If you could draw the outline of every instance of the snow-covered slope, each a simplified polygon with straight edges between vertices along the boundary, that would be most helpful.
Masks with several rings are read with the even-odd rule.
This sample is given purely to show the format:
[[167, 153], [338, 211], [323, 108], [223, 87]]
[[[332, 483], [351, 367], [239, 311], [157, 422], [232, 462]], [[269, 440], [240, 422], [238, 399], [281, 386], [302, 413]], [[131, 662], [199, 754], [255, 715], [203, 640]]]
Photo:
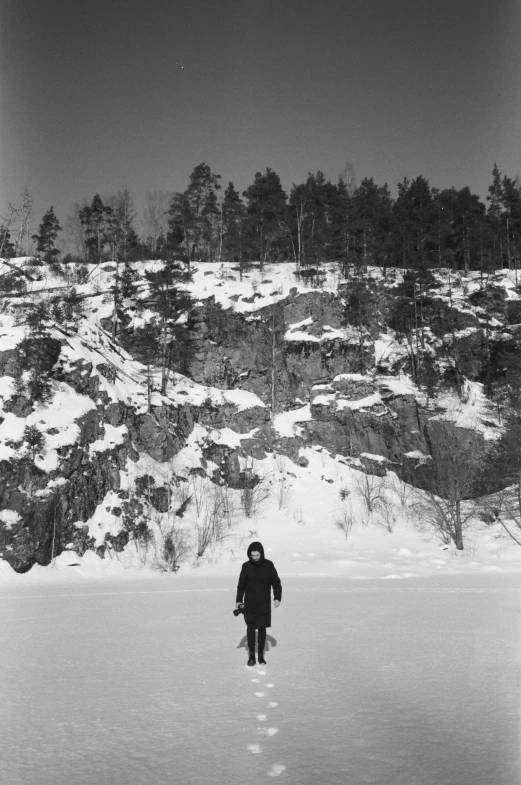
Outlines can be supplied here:
[[[415, 385], [406, 371], [406, 349], [392, 329], [363, 337], [350, 323], [342, 323], [340, 290], [346, 286], [336, 266], [328, 268], [319, 288], [302, 284], [291, 264], [251, 269], [242, 275], [231, 265], [199, 264], [189, 287], [211, 336], [214, 309], [235, 353], [199, 336], [202, 360], [194, 361], [193, 377], [171, 374], [165, 394], [160, 394], [160, 371], [137, 362], [104, 328], [113, 311], [108, 293], [113, 273], [107, 264], [75, 288], [84, 298], [84, 315], [75, 323], [47, 323], [45, 335], [57, 357], [46, 373], [52, 389], [48, 401], [29, 404], [14, 381], [31, 373], [21, 369], [18, 349], [28, 333], [16, 307], [24, 298], [36, 302], [66, 291], [63, 280], [47, 275], [29, 284], [30, 293], [6, 300], [0, 319], [0, 499], [0, 574], [3, 580], [22, 581], [64, 579], [170, 569], [218, 574], [234, 574], [250, 538], [260, 539], [287, 574], [393, 579], [470, 570], [502, 571], [521, 568], [521, 549], [505, 535], [499, 523], [489, 525], [474, 515], [465, 526], [465, 549], [459, 553], [428, 526], [421, 511], [424, 492], [404, 481], [399, 465], [423, 466], [430, 459], [424, 429], [448, 420], [489, 440], [497, 439], [502, 428], [479, 383], [467, 380], [461, 395], [446, 389], [435, 394]], [[481, 308], [469, 305], [468, 294], [480, 289], [477, 273], [456, 281], [440, 270], [438, 297], [478, 322]], [[246, 343], [233, 347], [234, 328], [254, 345], [274, 336], [268, 352], [290, 371], [275, 384], [272, 368], [241, 368]], [[519, 298], [512, 276], [501, 274], [495, 282], [509, 299]], [[372, 360], [364, 374], [353, 371], [353, 357], [362, 350]], [[128, 323], [137, 325], [151, 316], [127, 302]], [[146, 297], [144, 269], [157, 269], [161, 262], [138, 264], [141, 298]], [[227, 381], [222, 386], [208, 382], [221, 379], [222, 359], [229, 361]], [[441, 340], [427, 331], [425, 339], [435, 353]], [[27, 427], [42, 434], [37, 444], [29, 442]], [[368, 271], [378, 281], [382, 271]], [[301, 374], [292, 387], [285, 382]]]

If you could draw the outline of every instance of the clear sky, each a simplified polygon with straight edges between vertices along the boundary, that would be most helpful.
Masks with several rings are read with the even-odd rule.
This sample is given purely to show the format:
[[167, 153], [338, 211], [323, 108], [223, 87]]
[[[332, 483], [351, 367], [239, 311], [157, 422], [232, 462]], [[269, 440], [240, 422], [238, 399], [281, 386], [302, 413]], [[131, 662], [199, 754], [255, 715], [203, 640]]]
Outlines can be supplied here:
[[36, 200], [36, 220], [52, 203], [63, 222], [75, 202], [110, 193], [127, 184], [141, 208], [146, 190], [184, 190], [193, 167], [205, 160], [226, 184], [231, 180], [241, 191], [251, 183], [256, 171], [271, 167], [279, 174], [286, 190], [320, 168], [335, 182], [347, 159], [354, 164], [358, 182], [367, 175], [395, 190], [398, 180], [423, 174], [436, 187], [468, 185], [484, 198], [495, 159], [504, 174], [521, 174], [521, 3], [516, 0], [197, 0], [0, 0], [0, 213], [27, 185]]

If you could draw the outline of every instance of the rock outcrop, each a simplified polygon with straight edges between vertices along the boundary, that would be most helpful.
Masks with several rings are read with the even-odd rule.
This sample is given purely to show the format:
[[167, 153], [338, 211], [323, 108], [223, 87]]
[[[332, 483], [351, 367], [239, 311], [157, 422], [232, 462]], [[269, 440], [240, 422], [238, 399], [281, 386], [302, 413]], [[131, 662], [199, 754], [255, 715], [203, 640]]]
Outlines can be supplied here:
[[[352, 328], [345, 324], [341, 299], [331, 293], [318, 291], [299, 294], [295, 288], [289, 296], [273, 304], [258, 308], [253, 314], [225, 310], [211, 297], [204, 300], [196, 310], [193, 319], [196, 351], [189, 368], [189, 375], [200, 383], [226, 389], [240, 388], [254, 393], [270, 407], [273, 403], [275, 411], [282, 411], [296, 402], [309, 400], [310, 389], [319, 379], [332, 377], [340, 373], [358, 371], [360, 366], [360, 342]], [[370, 342], [364, 342], [362, 349], [366, 367], [374, 366], [374, 348]]]

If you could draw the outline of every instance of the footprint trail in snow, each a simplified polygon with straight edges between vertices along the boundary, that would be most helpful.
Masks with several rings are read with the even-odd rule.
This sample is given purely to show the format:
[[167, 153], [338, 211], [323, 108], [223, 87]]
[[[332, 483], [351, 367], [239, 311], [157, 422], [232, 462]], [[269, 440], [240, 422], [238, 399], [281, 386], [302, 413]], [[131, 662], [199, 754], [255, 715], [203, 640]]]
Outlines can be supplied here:
[[[266, 776], [273, 777], [277, 777], [286, 771], [286, 766], [281, 763], [274, 763], [266, 773]], [[257, 728], [257, 733], [267, 738], [274, 736], [279, 732], [279, 728], [262, 726]], [[253, 754], [262, 754], [264, 749], [258, 744], [251, 744], [246, 748]], [[268, 715], [264, 713], [256, 714], [256, 719], [260, 722], [268, 722]], [[279, 704], [275, 701], [270, 701], [267, 705], [268, 709], [276, 708]], [[262, 680], [256, 677], [251, 679], [252, 684], [261, 685]], [[261, 698], [265, 698], [265, 692], [254, 692], [255, 697]], [[257, 670], [258, 676], [267, 676], [267, 670]], [[270, 690], [275, 687], [275, 683], [269, 683], [264, 686]]]
[[272, 736], [278, 733], [278, 728], [270, 727], [268, 728], [258, 728], [258, 732], [264, 735], [268, 736]]
[[286, 766], [282, 764], [273, 764], [271, 768], [267, 773], [267, 776], [274, 777], [278, 776], [283, 773], [286, 769]]

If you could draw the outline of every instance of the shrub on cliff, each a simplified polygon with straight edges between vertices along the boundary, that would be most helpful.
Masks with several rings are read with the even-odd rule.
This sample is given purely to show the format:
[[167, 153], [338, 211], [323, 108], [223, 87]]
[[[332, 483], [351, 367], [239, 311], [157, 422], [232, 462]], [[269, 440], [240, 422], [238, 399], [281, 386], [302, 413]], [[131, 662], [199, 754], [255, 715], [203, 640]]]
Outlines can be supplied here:
[[38, 453], [41, 451], [45, 444], [45, 437], [36, 425], [27, 425], [24, 430], [23, 439], [27, 444], [33, 461]]
[[21, 371], [26, 373], [23, 382], [29, 398], [31, 402], [46, 402], [51, 398], [52, 392], [51, 380], [48, 375], [60, 355], [60, 343], [50, 335], [47, 323], [49, 316], [45, 303], [38, 303], [26, 311], [26, 324], [29, 329], [25, 337], [18, 345]]

